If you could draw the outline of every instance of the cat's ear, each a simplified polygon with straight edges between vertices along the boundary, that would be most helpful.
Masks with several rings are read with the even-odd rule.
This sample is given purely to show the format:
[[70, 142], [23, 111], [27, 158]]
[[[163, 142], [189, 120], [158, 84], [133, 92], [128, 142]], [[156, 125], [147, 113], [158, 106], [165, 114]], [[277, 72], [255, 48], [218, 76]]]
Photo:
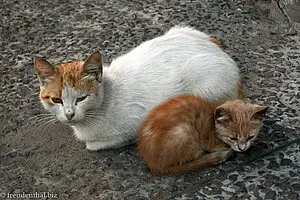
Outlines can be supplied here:
[[264, 116], [268, 109], [268, 106], [252, 105], [254, 106], [253, 110], [253, 114], [251, 116], [251, 120], [261, 120]]
[[231, 119], [231, 116], [229, 111], [221, 105], [222, 106], [217, 107], [215, 111], [215, 117], [216, 121], [220, 123], [223, 122], [227, 121], [227, 120]]
[[36, 57], [34, 59], [34, 65], [37, 72], [38, 78], [39, 78], [40, 84], [43, 87], [45, 87], [48, 82], [49, 81], [54, 79], [57, 75], [57, 71], [55, 67], [47, 61], [43, 59]]
[[103, 70], [102, 65], [102, 56], [100, 51], [96, 51], [90, 55], [83, 65], [85, 74], [89, 77], [95, 78], [98, 82], [101, 82], [102, 74]]

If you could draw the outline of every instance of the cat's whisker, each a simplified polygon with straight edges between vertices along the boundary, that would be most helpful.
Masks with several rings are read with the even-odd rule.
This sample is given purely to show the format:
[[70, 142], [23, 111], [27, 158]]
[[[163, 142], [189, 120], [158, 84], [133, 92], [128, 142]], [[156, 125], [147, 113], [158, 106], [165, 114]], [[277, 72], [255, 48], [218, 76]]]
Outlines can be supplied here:
[[[33, 132], [34, 134], [38, 134], [38, 132], [40, 132], [41, 129], [44, 126], [44, 124], [40, 124], [38, 127], [31, 127], [33, 129]], [[39, 133], [39, 134], [41, 134]]]
[[46, 129], [47, 128], [51, 125], [53, 125], [56, 121], [57, 123], [57, 119], [55, 118], [53, 119], [51, 119], [47, 121], [46, 122], [41, 124], [36, 128], [35, 127], [34, 134], [36, 134], [38, 132], [43, 133]]
[[48, 115], [43, 115], [45, 116], [38, 116], [29, 118], [28, 120], [32, 120], [41, 119], [42, 120], [43, 119], [54, 118], [54, 116], [50, 115], [46, 116]]
[[90, 121], [85, 119], [84, 121], [83, 119], [83, 122], [90, 125], [95, 126], [95, 124]]
[[[29, 123], [25, 125], [26, 130], [28, 131], [32, 131], [36, 132], [34, 131], [40, 128], [38, 127], [42, 127], [44, 124], [49, 122], [49, 118], [48, 120], [42, 120], [29, 122]], [[50, 120], [52, 120], [51, 118]]]
[[87, 114], [86, 112], [85, 116], [92, 117], [99, 117], [99, 114], [97, 113], [92, 113], [94, 114], [89, 113]]
[[84, 115], [87, 117], [95, 119], [100, 119], [102, 118], [96, 115]]
[[51, 121], [53, 122], [50, 122], [43, 126], [45, 127], [41, 128], [40, 134], [48, 133], [46, 132], [48, 129], [48, 128], [55, 124], [56, 121]]
[[98, 118], [90, 116], [86, 116], [86, 119], [91, 119], [89, 120], [87, 120], [92, 123], [93, 123], [92, 121], [89, 121], [92, 120], [96, 120], [98, 121], [96, 122], [98, 123], [95, 123], [94, 121], [94, 125], [97, 126], [103, 126], [104, 124], [97, 120], [99, 120], [101, 118]]
[[95, 115], [85, 115], [85, 117], [93, 118], [97, 118], [97, 116]]
[[37, 118], [41, 118], [51, 116], [55, 117], [51, 114], [49, 113], [43, 113], [41, 114], [40, 114], [29, 117], [29, 120]]
[[41, 93], [39, 92], [34, 92], [36, 93], [31, 93], [31, 96], [35, 96]]
[[91, 117], [96, 116], [98, 115], [94, 114], [86, 113], [85, 115], [86, 117], [90, 117], [91, 115]]
[[103, 110], [97, 109], [93, 109], [95, 110], [90, 110], [86, 111], [86, 114], [95, 114], [99, 115], [103, 113]]
[[52, 125], [53, 125], [58, 121], [55, 119], [51, 119], [53, 120], [49, 120], [46, 124], [42, 130], [42, 133], [46, 132], [44, 131], [47, 130], [47, 128], [48, 128]]
[[41, 114], [37, 114], [33, 116], [38, 116], [51, 115], [52, 116], [54, 114], [50, 113], [39, 113]]
[[85, 112], [87, 113], [97, 113], [102, 111], [100, 110], [94, 109], [96, 110], [89, 110]]
[[55, 119], [55, 117], [53, 116], [46, 116], [48, 117], [38, 118], [30, 119], [28, 122], [29, 125], [36, 124], [38, 124], [44, 121], [49, 121], [47, 120]]
[[87, 116], [86, 114], [86, 118], [84, 120], [89, 123], [90, 123], [94, 126], [101, 127], [101, 126], [105, 126], [105, 124], [100, 121], [102, 120], [98, 120], [101, 118], [93, 116]]
[[84, 122], [89, 124], [93, 126], [98, 126], [102, 124], [100, 123], [96, 123], [89, 120], [88, 119], [90, 118], [86, 118], [85, 120], [84, 118]]

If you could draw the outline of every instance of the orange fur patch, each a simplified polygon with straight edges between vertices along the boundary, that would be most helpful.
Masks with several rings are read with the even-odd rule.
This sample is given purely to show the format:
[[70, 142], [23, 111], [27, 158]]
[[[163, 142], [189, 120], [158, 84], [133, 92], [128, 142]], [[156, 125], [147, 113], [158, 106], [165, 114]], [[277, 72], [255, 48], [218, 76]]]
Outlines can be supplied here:
[[56, 77], [48, 83], [47, 87], [42, 87], [40, 91], [40, 95], [42, 100], [49, 106], [51, 106], [55, 105], [50, 99], [50, 97], [54, 97], [61, 98], [62, 86], [62, 78], [58, 76], [54, 76]]
[[217, 45], [223, 50], [223, 47], [221, 42], [215, 38], [210, 38], [211, 41]]
[[245, 96], [244, 85], [243, 86], [243, 82], [240, 78], [240, 80], [238, 84], [238, 98], [243, 100]]
[[60, 65], [61, 66], [56, 66], [57, 71], [57, 75], [55, 75], [53, 79], [48, 82], [47, 87], [42, 87], [40, 93], [41, 99], [42, 99], [50, 106], [54, 105], [54, 104], [50, 99], [49, 97], [54, 97], [61, 98], [63, 88], [64, 88], [66, 84], [68, 84], [74, 88], [75, 90], [87, 93], [93, 93], [97, 95], [98, 95], [98, 90], [96, 86], [96, 80], [95, 80], [91, 78], [87, 78], [83, 68], [84, 61], [77, 61], [69, 63], [68, 63]]
[[62, 81], [63, 88], [67, 83], [70, 85], [76, 90], [89, 93], [93, 93], [98, 94], [98, 91], [96, 85], [96, 80], [87, 78], [83, 68], [84, 62], [85, 61], [77, 61], [69, 63], [57, 66], [57, 67], [59, 75], [62, 77]]

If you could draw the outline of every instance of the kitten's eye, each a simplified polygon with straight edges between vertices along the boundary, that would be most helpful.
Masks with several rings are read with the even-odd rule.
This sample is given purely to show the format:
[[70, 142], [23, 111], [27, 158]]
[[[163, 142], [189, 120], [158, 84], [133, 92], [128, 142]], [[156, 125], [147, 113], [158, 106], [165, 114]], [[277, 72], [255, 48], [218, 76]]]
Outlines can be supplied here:
[[230, 140], [236, 141], [238, 139], [235, 137], [230, 137], [229, 136]]
[[63, 104], [62, 99], [60, 98], [55, 97], [51, 97], [51, 101], [54, 103], [59, 104], [57, 103]]
[[252, 140], [255, 136], [250, 136], [246, 139], [248, 140]]
[[86, 99], [88, 95], [85, 96], [77, 98], [76, 103], [77, 105], [77, 103], [82, 101]]

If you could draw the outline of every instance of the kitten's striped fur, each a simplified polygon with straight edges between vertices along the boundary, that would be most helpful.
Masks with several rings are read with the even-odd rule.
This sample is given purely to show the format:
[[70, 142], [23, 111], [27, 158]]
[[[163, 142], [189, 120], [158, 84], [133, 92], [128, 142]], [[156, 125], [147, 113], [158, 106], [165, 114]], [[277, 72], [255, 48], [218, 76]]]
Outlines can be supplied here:
[[262, 117], [267, 110], [267, 106], [262, 106], [251, 104], [246, 104], [241, 100], [233, 100], [222, 103], [212, 103], [198, 96], [181, 96], [170, 100], [156, 107], [145, 120], [141, 127], [138, 137], [138, 152], [144, 160], [146, 164], [153, 173], [160, 175], [191, 172], [220, 163], [229, 158], [232, 153], [230, 149], [240, 152], [247, 150], [258, 134]]

